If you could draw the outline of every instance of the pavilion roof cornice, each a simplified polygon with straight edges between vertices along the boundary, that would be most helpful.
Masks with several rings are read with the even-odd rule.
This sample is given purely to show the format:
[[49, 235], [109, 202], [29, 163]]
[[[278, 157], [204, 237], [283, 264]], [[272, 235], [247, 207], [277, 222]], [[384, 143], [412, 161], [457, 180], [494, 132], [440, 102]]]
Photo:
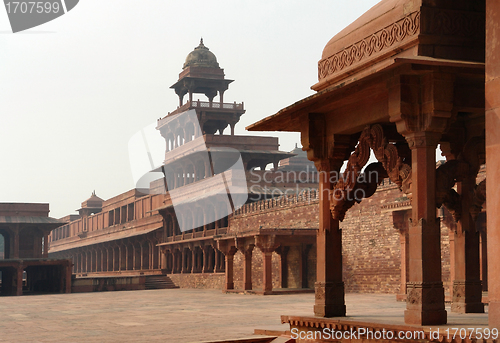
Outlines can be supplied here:
[[391, 63], [378, 70], [372, 72], [359, 79], [353, 78], [345, 81], [344, 83], [332, 86], [312, 95], [300, 100], [289, 106], [284, 108], [276, 113], [246, 127], [247, 131], [278, 131], [301, 132], [302, 127], [302, 123], [301, 119], [311, 114], [318, 113], [328, 113], [338, 108], [341, 102], [345, 102], [347, 97], [361, 98], [369, 92], [366, 90], [375, 89], [381, 91], [380, 86], [385, 87], [385, 83], [390, 75], [394, 75], [398, 73], [406, 73], [413, 74], [424, 73], [435, 70], [452, 73], [477, 74], [479, 77], [484, 71], [484, 63], [441, 59], [422, 56], [415, 56], [406, 58], [400, 57], [392, 59]]

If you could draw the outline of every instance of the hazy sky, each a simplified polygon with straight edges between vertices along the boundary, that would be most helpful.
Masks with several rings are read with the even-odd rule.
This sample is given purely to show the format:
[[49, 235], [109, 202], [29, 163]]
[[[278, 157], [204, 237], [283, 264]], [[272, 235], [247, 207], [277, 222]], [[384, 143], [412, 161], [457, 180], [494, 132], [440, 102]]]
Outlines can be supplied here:
[[[200, 1], [145, 0], [82, 0], [74, 9], [56, 20], [20, 33], [12, 34], [6, 12], [0, 7], [0, 202], [49, 202], [51, 211], [50, 216], [58, 218], [74, 212], [93, 191], [104, 200], [134, 188], [128, 157], [128, 141], [134, 133], [175, 109], [178, 104], [178, 97], [169, 87], [176, 82], [187, 54], [197, 46], [202, 36], [206, 45], [216, 56], [228, 79], [235, 80], [224, 95], [225, 102], [244, 102], [246, 111], [236, 128], [236, 134], [247, 134], [245, 127], [313, 93], [310, 86], [317, 82], [317, 63], [328, 40], [375, 4], [379, 0], [302, 0]], [[262, 133], [280, 137], [281, 150], [291, 150], [299, 141], [299, 134]]]

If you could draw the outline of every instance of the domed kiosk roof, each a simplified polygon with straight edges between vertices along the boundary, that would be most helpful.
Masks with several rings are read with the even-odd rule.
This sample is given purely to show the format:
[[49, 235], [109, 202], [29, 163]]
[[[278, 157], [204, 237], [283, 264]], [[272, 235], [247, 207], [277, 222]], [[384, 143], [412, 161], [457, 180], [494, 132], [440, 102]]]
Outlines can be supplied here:
[[191, 52], [188, 55], [183, 66], [183, 70], [189, 66], [203, 67], [212, 68], [219, 68], [219, 65], [217, 61], [216, 57], [203, 43], [203, 39], [201, 39], [198, 47], [197, 47]]

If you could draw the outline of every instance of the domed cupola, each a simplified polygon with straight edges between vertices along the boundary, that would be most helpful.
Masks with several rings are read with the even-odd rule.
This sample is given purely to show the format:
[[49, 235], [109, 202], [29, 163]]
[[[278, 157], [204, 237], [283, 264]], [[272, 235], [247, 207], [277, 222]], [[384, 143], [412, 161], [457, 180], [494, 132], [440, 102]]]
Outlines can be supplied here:
[[183, 96], [189, 93], [189, 102], [192, 102], [192, 95], [196, 93], [205, 94], [211, 104], [215, 95], [220, 94], [220, 103], [223, 104], [223, 93], [228, 89], [228, 85], [234, 80], [228, 80], [224, 78], [224, 70], [220, 68], [216, 57], [203, 43], [202, 38], [199, 45], [187, 55], [182, 71], [179, 75], [179, 79], [175, 84], [171, 86], [179, 97], [179, 106], [183, 106]]
[[203, 43], [203, 39], [201, 38], [199, 46], [197, 47], [191, 52], [188, 55], [183, 66], [183, 70], [189, 66], [201, 67], [214, 68], [219, 68], [219, 65], [217, 61], [216, 57]]

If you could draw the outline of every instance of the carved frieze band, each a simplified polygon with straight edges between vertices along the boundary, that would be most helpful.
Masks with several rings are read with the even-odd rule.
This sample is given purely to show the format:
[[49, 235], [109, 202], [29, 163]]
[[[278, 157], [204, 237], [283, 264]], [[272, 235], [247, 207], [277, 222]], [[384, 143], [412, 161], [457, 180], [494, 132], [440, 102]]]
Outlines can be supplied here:
[[426, 33], [457, 37], [478, 38], [484, 41], [485, 29], [485, 16], [484, 12], [445, 10], [442, 9], [437, 11], [429, 11], [431, 15], [429, 20], [426, 22], [429, 24], [421, 29], [422, 33], [427, 34]]
[[327, 58], [321, 60], [318, 64], [318, 76], [319, 80], [324, 78], [356, 63], [376, 53], [389, 48], [395, 44], [402, 41], [407, 38], [416, 35], [420, 27], [420, 12], [413, 12], [396, 22], [359, 41]]

